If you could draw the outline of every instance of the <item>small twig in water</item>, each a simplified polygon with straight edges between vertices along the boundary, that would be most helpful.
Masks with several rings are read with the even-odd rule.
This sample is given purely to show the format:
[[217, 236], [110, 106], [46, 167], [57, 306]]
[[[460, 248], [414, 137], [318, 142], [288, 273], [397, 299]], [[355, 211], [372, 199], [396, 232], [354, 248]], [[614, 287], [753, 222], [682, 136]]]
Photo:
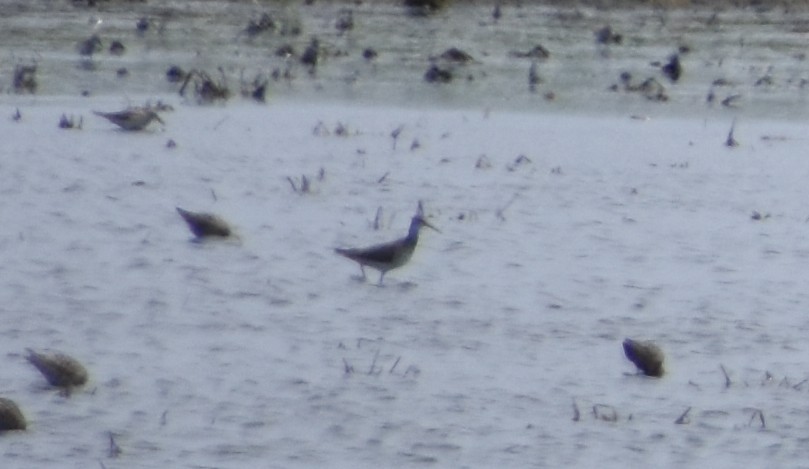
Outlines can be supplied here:
[[691, 409], [690, 405], [675, 421], [676, 424], [686, 424], [690, 423], [690, 419], [687, 417]]
[[796, 390], [799, 390], [800, 387], [807, 382], [807, 379], [805, 379], [791, 387]]
[[377, 210], [374, 221], [373, 226], [374, 231], [378, 231], [381, 227], [382, 211], [382, 207], [379, 207]]
[[226, 116], [221, 119], [213, 126], [213, 130], [217, 130], [224, 122], [228, 120], [228, 117]]
[[524, 155], [521, 154], [515, 159], [513, 163], [507, 166], [508, 171], [515, 171], [519, 166], [533, 162], [530, 159]]
[[759, 409], [755, 409], [748, 423], [748, 426], [750, 426], [757, 415], [759, 418], [760, 424], [762, 429], [766, 428], [765, 420], [763, 414], [763, 412]]
[[114, 434], [111, 432], [109, 432], [109, 447], [108, 456], [111, 458], [117, 458], [122, 452], [121, 448], [117, 444], [114, 439]]
[[475, 165], [476, 170], [477, 169], [487, 169], [491, 168], [491, 164], [489, 160], [486, 155], [481, 155], [478, 159]]
[[576, 402], [575, 398], [574, 398], [572, 403], [574, 416], [573, 414], [573, 421], [576, 422], [580, 421], [580, 411]]
[[730, 387], [732, 383], [728, 374], [725, 368], [722, 364], [720, 364], [720, 368], [725, 378], [725, 387], [728, 388]]
[[403, 375], [402, 376], [407, 378], [408, 374], [412, 373], [414, 377], [418, 376], [420, 372], [419, 368], [414, 365], [410, 365], [405, 371]]
[[391, 132], [391, 137], [393, 140], [393, 149], [395, 152], [397, 143], [398, 138], [404, 127], [404, 125], [402, 124]]
[[377, 351], [376, 351], [372, 362], [367, 375], [371, 375], [376, 373], [376, 365], [380, 352], [378, 348]]
[[344, 373], [347, 375], [353, 374], [354, 370], [353, 366], [349, 364], [347, 360], [344, 358], [343, 357], [344, 369]]
[[[616, 410], [613, 406], [609, 405], [601, 404], [595, 404], [593, 407], [593, 414], [596, 419], [598, 419], [610, 422], [616, 422], [618, 419], [618, 415]], [[611, 412], [607, 413], [599, 412], [599, 409], [605, 410], [609, 410]]]
[[287, 176], [286, 178], [287, 180], [290, 184], [292, 188], [293, 192], [298, 193], [299, 191], [297, 186], [294, 181], [291, 177]]
[[399, 363], [401, 359], [401, 356], [398, 356], [394, 363], [389, 370], [389, 374], [393, 374], [393, 373], [395, 369]]
[[736, 120], [735, 117], [729, 131], [725, 144], [728, 147], [735, 147], [739, 146], [739, 145], [738, 141], [734, 138], [734, 132]]
[[502, 221], [506, 221], [506, 219], [504, 215], [504, 213], [513, 203], [517, 198], [519, 194], [520, 193], [515, 193], [509, 201], [502, 207], [498, 209], [497, 208], [496, 214], [498, 218]]
[[387, 178], [390, 173], [388, 172], [387, 172], [377, 180], [377, 184], [380, 184], [384, 182]]

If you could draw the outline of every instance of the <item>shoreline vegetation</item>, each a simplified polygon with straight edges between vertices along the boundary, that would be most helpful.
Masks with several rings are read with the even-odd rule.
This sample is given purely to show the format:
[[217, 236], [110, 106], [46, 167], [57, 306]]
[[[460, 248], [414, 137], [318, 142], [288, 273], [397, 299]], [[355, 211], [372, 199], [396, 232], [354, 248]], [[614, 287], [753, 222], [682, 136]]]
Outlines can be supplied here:
[[[388, 0], [387, 3], [402, 3], [407, 6], [440, 9], [451, 6], [474, 6], [490, 4], [504, 6], [545, 5], [560, 8], [567, 7], [572, 9], [581, 8], [593, 8], [604, 10], [637, 7], [668, 8], [676, 9], [687, 8], [724, 9], [730, 8], [745, 9], [753, 9], [761, 11], [766, 11], [778, 8], [788, 10], [792, 8], [809, 8], [809, 0], [572, 0], [430, 0]], [[303, 0], [305, 4], [312, 4], [318, 2], [348, 3], [361, 4], [364, 0]], [[278, 3], [289, 3], [282, 1]]]
[[584, 7], [607, 10], [636, 7], [669, 8], [675, 9], [684, 8], [706, 8], [710, 9], [729, 8], [767, 10], [782, 8], [788, 10], [792, 8], [809, 8], [809, 0], [576, 0], [572, 1], [564, 0], [404, 0], [405, 5], [413, 7], [423, 7], [437, 9], [454, 6], [490, 4], [504, 6], [539, 5], [546, 5], [560, 8], [567, 7], [572, 9]]
[[[491, 5], [495, 6], [512, 7], [545, 5], [558, 8], [592, 8], [603, 10], [643, 7], [679, 9], [685, 8], [724, 9], [753, 9], [759, 11], [768, 11], [778, 8], [788, 11], [792, 9], [809, 9], [809, 0], [271, 0], [259, 1], [252, 0], [248, 2], [268, 6], [288, 6], [296, 4], [309, 5], [320, 3], [344, 3], [348, 5], [361, 5], [365, 3], [376, 3], [401, 4], [412, 7], [422, 7], [434, 10], [438, 10], [448, 7]], [[96, 6], [111, 3], [129, 3], [133, 0], [72, 0], [72, 4], [79, 5]], [[197, 0], [201, 2], [221, 2], [221, 0]], [[225, 3], [240, 3], [241, 0], [229, 0]], [[151, 3], [146, 0], [141, 0], [142, 3]]]

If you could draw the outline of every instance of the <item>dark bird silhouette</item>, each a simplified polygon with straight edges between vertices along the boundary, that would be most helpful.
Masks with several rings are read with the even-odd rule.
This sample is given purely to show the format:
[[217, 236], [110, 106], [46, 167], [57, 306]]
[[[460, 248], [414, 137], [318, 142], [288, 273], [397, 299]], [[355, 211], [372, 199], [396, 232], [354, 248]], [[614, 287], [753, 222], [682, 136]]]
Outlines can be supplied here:
[[223, 238], [231, 236], [232, 231], [228, 224], [221, 218], [215, 215], [209, 213], [195, 212], [191, 212], [178, 207], [177, 206], [176, 210], [184, 220], [193, 234], [198, 238], [213, 237], [221, 237]]
[[9, 399], [0, 397], [0, 431], [21, 430], [25, 430], [27, 426], [24, 416], [16, 403]]
[[83, 385], [87, 382], [88, 374], [84, 366], [72, 357], [61, 353], [45, 354], [36, 352], [28, 348], [26, 359], [38, 369], [46, 379], [51, 386], [67, 389]]
[[154, 120], [164, 124], [162, 120], [154, 110], [144, 107], [135, 107], [122, 111], [109, 113], [96, 111], [94, 113], [104, 118], [117, 125], [123, 129], [129, 131], [136, 131], [144, 129], [150, 123]]
[[640, 341], [627, 338], [623, 343], [624, 352], [627, 358], [642, 372], [648, 376], [659, 377], [664, 374], [663, 363], [664, 359], [664, 355], [662, 351], [657, 345], [650, 341]]

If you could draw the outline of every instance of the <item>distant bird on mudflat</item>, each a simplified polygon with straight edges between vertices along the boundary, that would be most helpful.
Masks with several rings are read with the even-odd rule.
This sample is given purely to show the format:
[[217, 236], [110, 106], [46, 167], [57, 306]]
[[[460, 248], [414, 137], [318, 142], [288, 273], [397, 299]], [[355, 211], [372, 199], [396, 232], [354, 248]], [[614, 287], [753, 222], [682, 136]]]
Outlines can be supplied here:
[[154, 120], [159, 122], [165, 124], [154, 110], [146, 107], [135, 107], [122, 111], [109, 113], [96, 111], [93, 113], [105, 118], [125, 130], [130, 131], [137, 131], [143, 129]]
[[633, 340], [628, 338], [623, 341], [624, 352], [627, 358], [634, 363], [639, 370], [648, 376], [659, 377], [664, 374], [663, 363], [664, 359], [664, 355], [662, 351], [657, 345], [650, 341], [645, 341]]
[[5, 398], [0, 398], [0, 431], [21, 430], [25, 430], [27, 426], [25, 418], [16, 403], [9, 399]]
[[418, 242], [419, 230], [425, 226], [437, 231], [441, 232], [425, 220], [420, 211], [412, 219], [407, 236], [394, 241], [365, 248], [336, 248], [335, 252], [360, 264], [364, 280], [366, 277], [364, 267], [368, 266], [380, 271], [380, 275], [378, 285], [382, 285], [384, 276], [388, 271], [402, 266], [408, 262], [412, 256]]
[[195, 212], [191, 212], [178, 207], [175, 209], [185, 221], [191, 231], [197, 238], [214, 237], [228, 237], [233, 233], [228, 224], [221, 218], [215, 215], [209, 213]]
[[47, 380], [51, 386], [62, 388], [66, 390], [83, 385], [87, 382], [88, 374], [84, 366], [75, 359], [67, 355], [60, 353], [46, 354], [27, 349], [27, 354], [26, 359], [38, 369]]

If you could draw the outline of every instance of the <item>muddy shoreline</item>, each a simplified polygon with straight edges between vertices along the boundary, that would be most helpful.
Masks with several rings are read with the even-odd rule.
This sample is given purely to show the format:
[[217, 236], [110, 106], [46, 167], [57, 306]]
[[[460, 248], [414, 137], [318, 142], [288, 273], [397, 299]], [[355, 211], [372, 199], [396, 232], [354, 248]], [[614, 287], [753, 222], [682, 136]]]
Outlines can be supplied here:
[[[34, 1], [16, 4], [17, 14], [0, 17], [0, 54], [11, 59], [0, 64], [0, 90], [14, 102], [23, 102], [33, 96], [120, 96], [128, 101], [133, 96], [164, 97], [182, 92], [183, 80], [172, 81], [166, 73], [174, 67], [203, 76], [224, 99], [249, 99], [263, 85], [267, 101], [277, 98], [416, 106], [505, 108], [526, 110], [652, 114], [752, 113], [777, 117], [805, 117], [809, 74], [804, 34], [809, 31], [809, 10], [790, 10], [807, 2], [726, 2], [708, 7], [706, 2], [688, 2], [689, 8], [659, 9], [656, 5], [678, 6], [681, 2], [603, 2], [503, 1], [496, 16], [494, 2], [456, 0], [450, 5], [415, 18], [401, 2], [297, 1], [293, 2], [197, 1], [129, 2], [110, 0], [95, 3]], [[14, 73], [22, 67], [35, 67], [36, 86], [19, 87]], [[92, 53], [82, 56], [81, 46], [98, 37]], [[680, 68], [676, 74], [668, 73], [675, 56]], [[445, 55], [456, 49], [463, 61]]]

